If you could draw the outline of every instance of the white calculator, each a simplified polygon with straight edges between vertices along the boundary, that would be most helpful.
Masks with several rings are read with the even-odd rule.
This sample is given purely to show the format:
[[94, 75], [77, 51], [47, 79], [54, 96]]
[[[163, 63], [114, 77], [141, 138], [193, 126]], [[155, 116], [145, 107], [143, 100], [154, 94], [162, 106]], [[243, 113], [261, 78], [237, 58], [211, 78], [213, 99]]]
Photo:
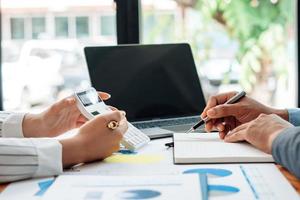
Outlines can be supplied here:
[[[83, 91], [77, 92], [74, 95], [76, 99], [77, 105], [82, 114], [89, 120], [93, 118], [97, 115], [113, 111], [103, 102], [103, 101], [99, 96], [96, 90], [92, 87], [88, 89]], [[135, 150], [147, 144], [150, 140], [150, 138], [145, 134], [128, 122], [128, 129], [126, 133], [125, 133], [121, 142], [122, 145], [126, 148], [130, 150]]]

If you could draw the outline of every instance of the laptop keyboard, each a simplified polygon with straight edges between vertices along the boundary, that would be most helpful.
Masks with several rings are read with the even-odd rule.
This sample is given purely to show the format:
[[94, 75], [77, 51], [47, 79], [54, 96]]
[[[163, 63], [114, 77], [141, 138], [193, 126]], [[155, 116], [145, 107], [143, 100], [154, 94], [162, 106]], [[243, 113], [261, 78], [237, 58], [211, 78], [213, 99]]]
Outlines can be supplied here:
[[140, 129], [143, 129], [157, 127], [162, 127], [173, 126], [189, 124], [193, 124], [198, 122], [200, 118], [199, 116], [195, 116], [195, 117], [176, 118], [175, 119], [157, 120], [150, 121], [144, 122], [133, 122], [132, 124], [136, 127]]

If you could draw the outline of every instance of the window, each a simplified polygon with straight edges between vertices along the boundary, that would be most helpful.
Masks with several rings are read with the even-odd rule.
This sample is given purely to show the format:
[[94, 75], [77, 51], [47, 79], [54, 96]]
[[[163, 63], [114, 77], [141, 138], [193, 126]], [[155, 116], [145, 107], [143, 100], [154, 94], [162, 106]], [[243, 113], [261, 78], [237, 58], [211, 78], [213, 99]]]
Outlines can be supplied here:
[[[31, 111], [36, 112], [42, 110], [57, 100], [70, 95], [77, 90], [81, 90], [90, 86], [89, 77], [83, 53], [83, 47], [89, 45], [112, 45], [116, 44], [115, 21], [116, 9], [114, 0], [84, 0], [76, 1], [62, 0], [57, 4], [52, 1], [37, 1], [33, 4], [25, 0], [1, 0], [1, 42], [2, 64], [1, 62], [2, 78], [3, 106], [5, 110], [20, 110], [26, 112]], [[110, 37], [100, 37], [101, 24], [99, 16], [105, 14], [109, 15], [104, 20], [102, 29], [104, 34]]]
[[175, 14], [171, 12], [172, 13], [166, 12], [160, 12], [146, 11], [143, 15], [143, 43], [164, 43], [173, 42], [175, 39]]
[[214, 94], [231, 90], [246, 90], [248, 94], [260, 101], [275, 106], [292, 107], [296, 105], [295, 87], [296, 81], [296, 60], [295, 56], [296, 40], [296, 32], [295, 28], [296, 20], [295, 10], [296, 0], [283, 1], [229, 0], [224, 1], [216, 0], [187, 1], [183, 0], [141, 0], [142, 20], [142, 43], [157, 43], [186, 42], [191, 45], [204, 92], [207, 97]]
[[42, 34], [46, 32], [46, 28], [45, 17], [33, 17], [32, 20], [32, 39], [38, 39], [41, 35]]
[[76, 17], [76, 36], [77, 38], [88, 37], [89, 35], [89, 18], [87, 17]]
[[24, 18], [12, 18], [10, 19], [11, 35], [11, 39], [24, 39], [25, 37], [25, 23]]
[[68, 17], [55, 17], [55, 33], [56, 37], [65, 38], [67, 38], [69, 35], [69, 28]]
[[101, 29], [100, 30], [101, 36], [112, 36], [116, 34], [116, 20], [115, 16], [111, 15], [104, 15], [106, 16], [101, 16], [100, 18], [100, 22], [101, 26], [100, 24]]
[[[192, 48], [198, 72], [206, 96], [229, 90], [246, 90], [249, 95], [271, 105], [289, 107], [295, 106], [295, 96], [291, 95], [296, 89], [296, 57], [295, 53], [296, 45], [296, 18], [295, 14], [296, 0], [283, 1], [271, 0], [262, 1], [252, 0], [201, 0], [197, 1], [175, 0], [141, 0], [141, 43], [161, 43], [184, 42], [189, 43]], [[1, 0], [2, 22], [2, 37], [1, 44], [3, 59], [1, 64], [3, 72], [3, 77], [12, 77], [13, 71], [22, 62], [21, 68], [28, 72], [30, 67], [44, 65], [55, 71], [53, 77], [60, 77], [53, 81], [40, 80], [40, 86], [45, 88], [42, 83], [51, 88], [51, 94], [42, 94], [29, 87], [30, 78], [23, 80], [24, 75], [18, 79], [19, 87], [14, 89], [16, 81], [10, 80], [3, 80], [4, 109], [20, 108], [24, 104], [26, 109], [36, 105], [47, 105], [51, 101], [66, 95], [76, 88], [86, 87], [89, 83], [88, 77], [81, 49], [82, 46], [91, 45], [107, 45], [116, 44], [116, 7], [114, 2], [123, 2], [125, 1], [103, 0], [71, 1], [62, 0], [60, 4], [53, 7], [53, 1], [39, 1], [39, 6], [30, 5], [28, 1], [12, 0]], [[49, 56], [45, 58], [34, 55], [25, 55], [28, 48], [37, 49], [49, 46]], [[35, 45], [33, 41], [23, 40], [31, 37], [35, 40], [39, 38], [40, 44]], [[128, 5], [120, 3], [122, 10], [126, 11]], [[128, 31], [120, 36], [129, 37], [131, 30]], [[33, 13], [45, 17], [32, 17]], [[42, 100], [35, 99], [36, 96], [43, 96]], [[32, 79], [39, 77], [38, 72]], [[31, 19], [32, 28], [28, 26]], [[126, 18], [125, 22], [131, 21]], [[14, 94], [9, 93], [14, 90]]]

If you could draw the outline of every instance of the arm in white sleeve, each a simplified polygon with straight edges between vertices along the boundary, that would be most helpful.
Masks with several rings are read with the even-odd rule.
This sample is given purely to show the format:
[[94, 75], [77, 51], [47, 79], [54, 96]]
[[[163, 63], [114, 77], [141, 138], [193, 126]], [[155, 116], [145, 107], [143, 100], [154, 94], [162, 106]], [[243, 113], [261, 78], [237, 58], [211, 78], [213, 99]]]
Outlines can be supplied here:
[[55, 139], [46, 139], [40, 138], [36, 139], [32, 138], [23, 138], [22, 124], [24, 116], [24, 113], [13, 113], [0, 111], [0, 183], [14, 181], [34, 177], [52, 176], [62, 173], [62, 145]]
[[7, 138], [0, 138], [0, 183], [14, 181], [34, 177], [40, 177], [57, 175], [62, 173], [62, 146], [57, 140], [53, 139], [35, 139], [31, 138], [27, 139]]
[[23, 119], [25, 115], [25, 113], [14, 113], [10, 112], [0, 111], [0, 137], [6, 137], [19, 138], [24, 138], [22, 128]]

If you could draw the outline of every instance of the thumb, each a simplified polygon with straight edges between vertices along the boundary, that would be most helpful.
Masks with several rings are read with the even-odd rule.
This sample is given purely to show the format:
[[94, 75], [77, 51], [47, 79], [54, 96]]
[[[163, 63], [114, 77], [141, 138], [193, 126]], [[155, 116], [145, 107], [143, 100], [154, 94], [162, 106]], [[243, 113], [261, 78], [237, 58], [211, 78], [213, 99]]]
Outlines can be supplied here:
[[236, 104], [226, 104], [222, 105], [219, 105], [215, 107], [210, 109], [207, 111], [207, 115], [208, 117], [213, 119], [216, 118], [220, 118], [232, 116], [236, 117], [237, 113], [238, 115], [239, 106]]
[[108, 93], [104, 92], [98, 92], [98, 96], [99, 95], [101, 99], [106, 100], [107, 100], [112, 96]]

